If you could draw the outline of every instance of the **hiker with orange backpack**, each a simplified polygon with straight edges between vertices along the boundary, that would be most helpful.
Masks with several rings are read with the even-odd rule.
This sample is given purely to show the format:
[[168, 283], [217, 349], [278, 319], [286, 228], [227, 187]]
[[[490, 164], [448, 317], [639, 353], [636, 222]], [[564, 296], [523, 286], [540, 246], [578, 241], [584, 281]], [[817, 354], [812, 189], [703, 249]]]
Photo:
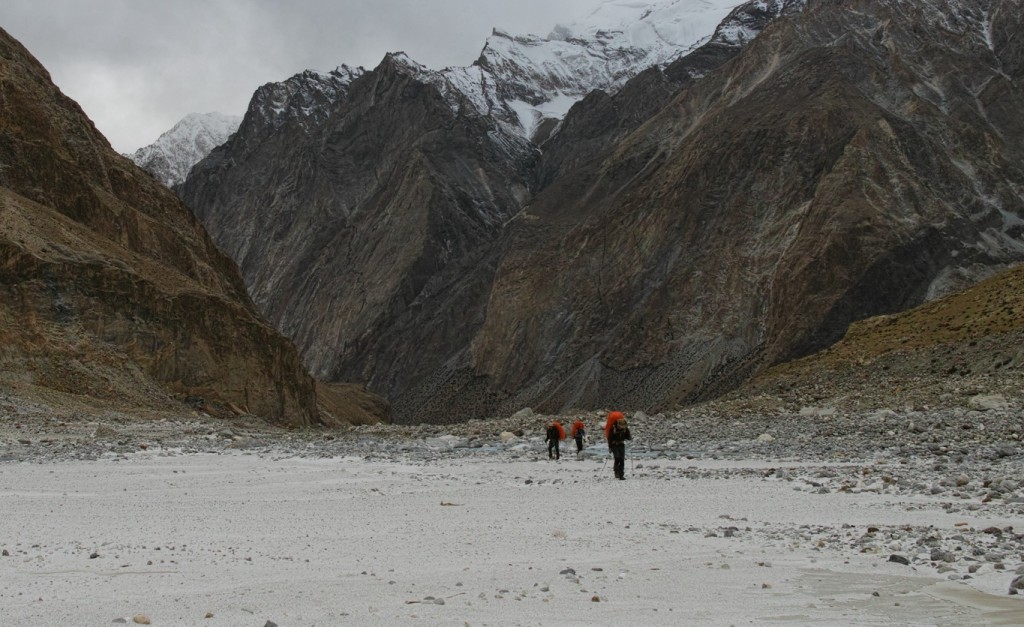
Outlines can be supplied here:
[[553, 458], [557, 460], [560, 458], [559, 442], [566, 438], [566, 434], [564, 428], [558, 420], [554, 420], [547, 428], [545, 441], [548, 442], [548, 449], [549, 459]]
[[583, 422], [581, 419], [577, 418], [572, 425], [571, 430], [571, 435], [575, 441], [577, 450], [577, 458], [582, 454], [583, 446], [583, 442], [585, 435], [585, 427]]
[[613, 471], [617, 479], [624, 480], [625, 454], [625, 441], [631, 439], [631, 435], [624, 414], [618, 411], [611, 411], [608, 416], [605, 427], [605, 433], [609, 450], [614, 458]]

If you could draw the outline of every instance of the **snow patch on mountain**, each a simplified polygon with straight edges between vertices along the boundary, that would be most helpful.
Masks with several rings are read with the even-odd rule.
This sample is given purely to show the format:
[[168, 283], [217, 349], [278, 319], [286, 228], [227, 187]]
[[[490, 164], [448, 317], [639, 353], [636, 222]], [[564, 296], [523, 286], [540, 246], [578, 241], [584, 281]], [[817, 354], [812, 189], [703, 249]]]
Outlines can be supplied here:
[[801, 11], [806, 6], [806, 0], [760, 0], [744, 5], [744, 9], [735, 11], [719, 25], [712, 39], [722, 45], [744, 46], [756, 37], [760, 32], [760, 26], [765, 15], [777, 16], [787, 12]]
[[[783, 6], [803, 4], [804, 0], [763, 0], [747, 3], [748, 12], [734, 11], [738, 0], [608, 0], [579, 22], [557, 25], [547, 36], [513, 35], [496, 28], [487, 40], [478, 59], [470, 66], [431, 70], [400, 52], [390, 53], [384, 59], [399, 70], [436, 87], [456, 114], [482, 115], [495, 120], [501, 144], [517, 155], [531, 142], [541, 143], [574, 104], [596, 89], [613, 93], [630, 79], [652, 66], [665, 66], [712, 39], [725, 45], [744, 45], [759, 33], [752, 21], [754, 12], [780, 13]], [[301, 128], [315, 129], [329, 113], [330, 106], [344, 98], [350, 84], [366, 70], [343, 65], [329, 72], [306, 70], [282, 82], [265, 84], [254, 93], [245, 122], [271, 131], [295, 120]], [[154, 144], [135, 153], [131, 158], [170, 186], [182, 182], [193, 165], [224, 141], [239, 126], [239, 118], [233, 116], [229, 131], [188, 131], [196, 123], [186, 121], [203, 116], [189, 116]]]
[[203, 158], [216, 147], [224, 143], [238, 128], [242, 120], [241, 116], [212, 113], [190, 113], [169, 130], [164, 133], [151, 145], [141, 148], [127, 157], [151, 174], [164, 185], [171, 187], [184, 181], [193, 165]]
[[[447, 82], [451, 88], [441, 92], [451, 94], [453, 89], [467, 97], [479, 114], [495, 117], [510, 130], [529, 139], [537, 139], [536, 134], [546, 120], [562, 120], [573, 104], [595, 89], [613, 92], [638, 73], [652, 66], [664, 66], [707, 40], [719, 24], [738, 3], [734, 0], [663, 0], [656, 2], [609, 0], [577, 23], [557, 25], [547, 37], [528, 35], [515, 36], [495, 28], [478, 59], [472, 66], [444, 69], [434, 83]], [[451, 99], [453, 109], [462, 103]]]
[[[303, 127], [310, 127], [328, 115], [326, 106], [343, 97], [352, 81], [366, 72], [364, 68], [343, 65], [329, 72], [306, 70], [278, 83], [269, 83], [257, 89], [248, 108], [254, 119], [249, 122], [271, 128], [278, 128], [289, 120], [298, 119]], [[153, 143], [125, 156], [150, 173], [165, 186], [172, 187], [184, 182], [192, 167], [229, 139], [246, 119], [240, 116], [217, 113], [193, 114], [188, 115]]]

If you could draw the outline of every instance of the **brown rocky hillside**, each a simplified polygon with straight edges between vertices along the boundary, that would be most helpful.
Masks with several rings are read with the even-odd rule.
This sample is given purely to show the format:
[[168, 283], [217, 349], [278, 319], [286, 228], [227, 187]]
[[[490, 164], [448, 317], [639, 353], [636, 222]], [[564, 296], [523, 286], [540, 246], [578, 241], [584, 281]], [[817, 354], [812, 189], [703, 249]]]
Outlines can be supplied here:
[[172, 193], [113, 150], [75, 103], [61, 93], [44, 69], [24, 47], [0, 29], [0, 395], [41, 400], [45, 405], [168, 410], [182, 410], [181, 400], [213, 413], [253, 414], [286, 425], [308, 425], [321, 423], [314, 382], [303, 368], [292, 344], [261, 319], [246, 293], [233, 262], [217, 250], [197, 220]]
[[962, 397], [985, 393], [997, 393], [1015, 397], [1024, 394], [1024, 264], [969, 288], [902, 313], [872, 318], [853, 324], [840, 342], [819, 353], [771, 368], [730, 396], [733, 400], [748, 399], [764, 394], [848, 407], [886, 405], [899, 399], [933, 406], [958, 401]]

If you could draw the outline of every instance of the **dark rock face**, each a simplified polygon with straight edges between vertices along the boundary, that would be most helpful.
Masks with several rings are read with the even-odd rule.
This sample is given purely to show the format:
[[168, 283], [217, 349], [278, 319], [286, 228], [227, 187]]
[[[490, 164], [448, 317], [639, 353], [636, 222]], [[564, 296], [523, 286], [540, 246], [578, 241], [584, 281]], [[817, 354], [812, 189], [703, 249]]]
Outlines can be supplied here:
[[[516, 245], [502, 258], [491, 294], [487, 321], [474, 343], [476, 368], [502, 390], [529, 392], [544, 407], [625, 405], [650, 408], [717, 395], [766, 365], [812, 351], [838, 339], [852, 320], [908, 308], [963, 277], [968, 281], [1024, 257], [1017, 224], [1024, 211], [1019, 195], [1022, 124], [1001, 113], [1021, 102], [1021, 82], [1005, 69], [1016, 52], [987, 34], [1001, 32], [998, 19], [1020, 20], [1001, 3], [857, 2], [851, 6], [820, 2], [791, 18], [774, 22], [738, 56], [687, 88], [625, 139], [595, 167], [562, 172], [535, 200], [528, 215], [509, 228]], [[558, 256], [558, 274], [544, 270]], [[523, 292], [536, 297], [520, 306]]]
[[451, 421], [529, 407], [544, 410], [617, 406], [651, 410], [721, 394], [771, 364], [816, 350], [837, 340], [852, 321], [911, 307], [1024, 259], [1021, 150], [1024, 145], [1020, 3], [985, 0], [860, 0], [852, 2], [753, 2], [737, 9], [708, 45], [664, 70], [647, 70], [613, 96], [596, 93], [577, 104], [534, 162], [530, 150], [499, 137], [487, 120], [458, 113], [411, 68], [393, 59], [351, 83], [321, 123], [283, 134], [255, 124], [195, 168], [183, 196], [240, 266], [257, 303], [299, 346], [314, 372], [331, 379], [359, 380], [391, 399], [395, 421]]
[[[377, 392], [407, 389], [466, 352], [466, 343], [480, 323], [488, 284], [484, 260], [506, 223], [527, 196], [526, 172], [534, 158], [532, 147], [506, 135], [467, 106], [457, 113], [437, 89], [418, 77], [420, 69], [400, 55], [389, 55], [379, 67], [357, 78], [318, 109], [318, 117], [281, 115], [268, 124], [266, 93], [281, 93], [281, 86], [266, 86], [256, 93], [241, 127], [232, 139], [196, 166], [181, 192], [222, 248], [236, 259], [254, 299], [268, 318], [302, 347], [305, 362], [314, 374], [328, 380], [363, 380]], [[289, 108], [279, 101], [276, 111]]]
[[538, 176], [541, 189], [567, 172], [591, 171], [613, 151], [619, 141], [657, 113], [683, 88], [691, 85], [740, 53], [753, 38], [778, 17], [796, 14], [804, 7], [804, 0], [779, 0], [771, 3], [751, 2], [738, 6], [719, 26], [708, 42], [663, 69], [652, 67], [630, 80], [614, 96], [596, 90], [572, 109], [552, 139], [544, 144], [542, 166]]
[[230, 259], [218, 251], [195, 218], [172, 193], [115, 152], [78, 107], [54, 86], [44, 68], [17, 42], [0, 29], [0, 293], [0, 361], [4, 387], [43, 389], [135, 406], [166, 407], [169, 392], [204, 399], [207, 405], [250, 412], [284, 424], [307, 425], [318, 421], [314, 383], [302, 367], [293, 345], [259, 318]]

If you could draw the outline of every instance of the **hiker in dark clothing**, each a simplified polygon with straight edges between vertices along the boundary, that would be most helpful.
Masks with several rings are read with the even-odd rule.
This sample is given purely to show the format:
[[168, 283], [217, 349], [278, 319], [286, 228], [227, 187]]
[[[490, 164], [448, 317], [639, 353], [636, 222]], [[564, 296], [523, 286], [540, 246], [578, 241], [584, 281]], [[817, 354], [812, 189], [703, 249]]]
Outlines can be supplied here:
[[566, 435], [564, 429], [558, 420], [554, 420], [547, 428], [545, 441], [548, 442], [548, 448], [549, 458], [560, 459], [559, 442], [565, 439]]
[[585, 435], [585, 429], [584, 424], [581, 419], [577, 418], [573, 424], [571, 430], [571, 434], [576, 444], [577, 452], [577, 456], [581, 455], [583, 448], [583, 442]]
[[613, 471], [617, 479], [624, 480], [625, 454], [625, 441], [631, 439], [631, 435], [625, 418], [622, 412], [614, 411], [609, 414], [605, 427], [605, 432], [609, 450], [614, 458]]

